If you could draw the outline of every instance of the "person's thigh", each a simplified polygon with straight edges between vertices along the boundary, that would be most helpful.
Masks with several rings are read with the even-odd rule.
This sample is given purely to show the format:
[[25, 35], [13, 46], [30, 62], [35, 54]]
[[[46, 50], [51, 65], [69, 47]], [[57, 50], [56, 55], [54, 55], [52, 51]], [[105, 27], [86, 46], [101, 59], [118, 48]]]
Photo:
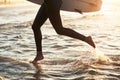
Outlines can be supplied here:
[[55, 30], [59, 28], [62, 28], [62, 24], [60, 14], [60, 9], [62, 2], [62, 0], [44, 0], [46, 5], [49, 17], [49, 19], [51, 23], [55, 29]]
[[62, 4], [62, 0], [44, 0], [45, 4], [46, 3], [48, 10], [54, 11], [59, 10], [60, 10]]

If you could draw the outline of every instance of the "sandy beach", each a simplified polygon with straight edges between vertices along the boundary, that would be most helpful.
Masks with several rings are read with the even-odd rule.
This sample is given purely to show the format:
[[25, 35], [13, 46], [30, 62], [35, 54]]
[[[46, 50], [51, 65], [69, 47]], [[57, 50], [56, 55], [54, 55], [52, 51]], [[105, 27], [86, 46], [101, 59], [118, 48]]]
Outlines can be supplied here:
[[113, 4], [112, 2], [108, 5], [106, 0], [103, 7], [102, 7], [101, 11], [92, 13], [85, 13], [82, 15], [78, 13], [69, 12], [61, 11], [62, 22], [63, 22], [64, 27], [70, 28], [78, 32], [87, 36], [90, 35], [92, 36], [94, 41], [98, 48], [94, 49], [87, 44], [81, 41], [71, 38], [65, 36], [57, 35], [48, 19], [46, 22], [42, 27], [43, 43], [43, 53], [45, 57], [45, 59], [38, 64], [32, 64], [28, 62], [32, 60], [33, 60], [36, 54], [35, 44], [34, 39], [33, 33], [31, 27], [32, 24], [36, 14], [40, 6], [33, 4], [30, 3], [6, 5], [2, 4], [0, 6], [0, 80], [120, 80], [120, 8], [118, 2], [117, 2]]

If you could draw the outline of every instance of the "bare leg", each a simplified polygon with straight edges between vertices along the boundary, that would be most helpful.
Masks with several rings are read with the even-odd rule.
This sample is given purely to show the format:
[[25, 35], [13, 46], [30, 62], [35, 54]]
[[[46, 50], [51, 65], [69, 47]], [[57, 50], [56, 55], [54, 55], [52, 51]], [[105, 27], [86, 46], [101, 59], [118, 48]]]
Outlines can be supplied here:
[[42, 34], [40, 29], [41, 27], [47, 19], [48, 17], [48, 16], [45, 3], [43, 3], [43, 4], [39, 10], [32, 26], [32, 27], [34, 34], [37, 51], [37, 54], [35, 58], [32, 62], [34, 63], [38, 61], [38, 60], [42, 60], [44, 58], [42, 52]]
[[50, 21], [53, 26], [58, 34], [63, 35], [64, 35], [74, 38], [81, 40], [88, 43], [90, 45], [95, 48], [95, 45], [91, 37], [89, 36], [90, 37], [83, 36], [85, 35], [80, 34], [77, 32], [71, 29], [67, 28], [65, 28], [63, 27], [60, 15], [60, 9], [62, 2], [61, 3], [59, 2], [59, 4], [55, 4], [58, 3], [58, 1], [62, 1], [60, 0], [45, 0], [45, 4], [46, 3], [49, 16]]

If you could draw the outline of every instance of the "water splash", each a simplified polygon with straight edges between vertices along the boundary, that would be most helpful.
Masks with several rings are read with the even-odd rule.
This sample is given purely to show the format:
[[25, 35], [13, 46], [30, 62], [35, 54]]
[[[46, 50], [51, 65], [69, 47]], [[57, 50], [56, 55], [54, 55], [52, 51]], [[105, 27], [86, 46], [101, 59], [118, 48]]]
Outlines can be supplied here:
[[109, 58], [109, 57], [105, 55], [105, 53], [101, 51], [97, 48], [95, 50], [95, 55], [97, 62], [102, 63], [109, 63], [113, 61]]
[[81, 54], [78, 60], [80, 60], [76, 62], [82, 62], [80, 63], [85, 64], [90, 65], [95, 63], [102, 64], [108, 64], [112, 62], [112, 60], [106, 55], [105, 54], [105, 53], [101, 51], [97, 48], [96, 49], [92, 48], [88, 48], [83, 50], [88, 50], [81, 53], [79, 54]]

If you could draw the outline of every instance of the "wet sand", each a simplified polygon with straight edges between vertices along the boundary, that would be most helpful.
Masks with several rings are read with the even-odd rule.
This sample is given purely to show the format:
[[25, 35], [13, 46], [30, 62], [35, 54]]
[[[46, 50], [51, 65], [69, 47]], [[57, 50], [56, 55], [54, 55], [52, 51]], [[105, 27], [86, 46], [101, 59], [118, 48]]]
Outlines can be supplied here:
[[31, 29], [31, 26], [33, 22], [35, 15], [36, 14], [39, 7], [39, 6], [34, 5], [34, 6], [30, 6], [34, 4], [29, 4], [27, 5], [1, 5], [0, 8], [0, 75], [0, 79], [7, 80], [119, 80], [120, 78], [120, 22], [119, 24], [120, 18], [120, 12], [120, 8], [115, 6], [112, 6], [113, 10], [102, 11], [94, 13], [86, 14], [81, 15], [77, 13], [70, 13], [62, 11], [61, 10], [62, 19], [64, 26], [75, 30], [82, 34], [87, 35], [85, 36], [91, 35], [93, 38], [97, 46], [97, 47], [96, 51], [87, 44], [81, 41], [64, 36], [57, 35], [50, 23], [48, 20], [42, 27], [43, 41], [43, 53], [45, 57], [45, 59], [38, 64], [33, 65], [28, 62], [32, 60], [33, 60], [35, 56], [35, 45], [33, 33]]

